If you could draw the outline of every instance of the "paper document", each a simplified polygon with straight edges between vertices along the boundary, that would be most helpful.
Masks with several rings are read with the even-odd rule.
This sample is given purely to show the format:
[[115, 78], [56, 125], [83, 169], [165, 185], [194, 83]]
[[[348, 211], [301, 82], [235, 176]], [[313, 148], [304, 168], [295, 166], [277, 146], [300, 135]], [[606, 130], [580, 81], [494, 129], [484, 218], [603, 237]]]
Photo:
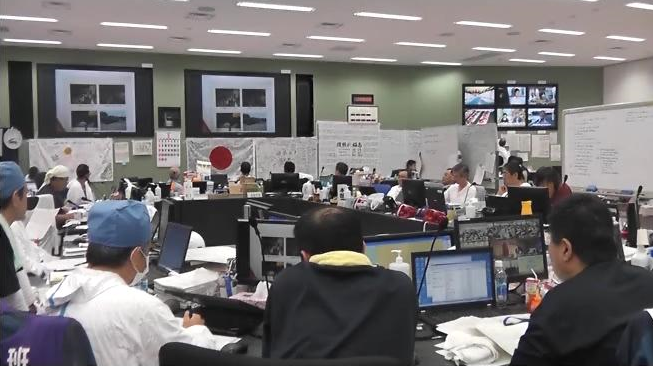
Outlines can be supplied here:
[[216, 350], [220, 350], [225, 346], [229, 344], [238, 343], [241, 339], [242, 338], [233, 337], [218, 335], [213, 335], [212, 338], [213, 343], [214, 341], [215, 348]]
[[561, 145], [551, 145], [550, 150], [550, 160], [553, 161], [561, 161]]
[[538, 135], [532, 135], [532, 151], [531, 155], [535, 158], [550, 158], [550, 139], [549, 135]]
[[[525, 333], [528, 327], [529, 322], [524, 322], [512, 325], [506, 326], [502, 323], [506, 316], [495, 317], [483, 319], [477, 324], [476, 328], [485, 336], [491, 340], [506, 352], [512, 356], [518, 345], [520, 339]], [[516, 315], [511, 315], [511, 317], [522, 319], [529, 319], [531, 314], [518, 314]]]
[[115, 142], [114, 145], [114, 160], [116, 164], [122, 163], [123, 164], [129, 163], [129, 143], [127, 142]]
[[521, 151], [526, 152], [531, 151], [531, 135], [529, 134], [519, 134], [519, 146], [518, 150]]
[[558, 144], [558, 133], [556, 132], [551, 132], [550, 135], [550, 143], [553, 144]]
[[518, 157], [523, 158], [521, 159], [525, 162], [528, 162], [529, 160], [529, 154], [526, 152], [520, 152], [516, 154]]
[[477, 333], [476, 326], [480, 321], [482, 319], [474, 316], [465, 316], [467, 317], [462, 317], [455, 320], [440, 324], [437, 326], [437, 330], [441, 332], [446, 334], [450, 334], [457, 331], [461, 331], [471, 333]]
[[44, 263], [45, 268], [51, 271], [69, 271], [74, 269], [86, 262], [86, 258], [71, 258], [69, 259], [62, 259]]
[[227, 264], [229, 260], [236, 257], [236, 251], [235, 247], [229, 246], [212, 246], [214, 247], [196, 248], [188, 249], [185, 260], [190, 261], [207, 262], [214, 263]]
[[191, 288], [203, 285], [208, 283], [217, 281], [219, 277], [219, 273], [202, 268], [200, 268], [193, 271], [177, 275], [160, 278], [154, 281], [156, 285], [165, 288], [185, 291]]
[[485, 168], [481, 165], [477, 165], [474, 175], [473, 182], [479, 185], [481, 185], [482, 184], [485, 173]]
[[55, 217], [59, 209], [45, 209], [37, 208], [33, 210], [30, 220], [26, 226], [26, 230], [29, 236], [29, 240], [41, 240], [46, 234], [49, 228], [57, 224], [55, 222]]

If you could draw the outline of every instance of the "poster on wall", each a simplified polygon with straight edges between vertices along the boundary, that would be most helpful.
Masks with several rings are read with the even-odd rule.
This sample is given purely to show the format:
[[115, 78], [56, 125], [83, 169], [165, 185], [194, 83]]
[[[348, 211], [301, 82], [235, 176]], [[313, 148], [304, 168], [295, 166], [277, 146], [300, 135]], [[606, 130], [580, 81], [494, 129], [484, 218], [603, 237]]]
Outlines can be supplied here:
[[181, 143], [181, 131], [157, 131], [157, 167], [177, 167], [180, 165]]
[[256, 176], [260, 178], [268, 177], [269, 173], [282, 173], [285, 162], [292, 161], [296, 167], [296, 172], [299, 172], [311, 175], [316, 178], [318, 173], [317, 158], [317, 138], [297, 137], [295, 138], [260, 138], [255, 140], [256, 170]]
[[256, 168], [254, 162], [254, 146], [253, 139], [209, 138], [186, 138], [187, 164], [188, 167], [195, 167], [198, 161], [210, 161], [212, 166], [212, 174], [227, 174], [230, 178], [239, 174], [241, 162], [250, 162], [252, 165], [252, 172], [256, 172]]
[[78, 165], [83, 163], [88, 165], [91, 174], [89, 179], [93, 182], [113, 181], [113, 165], [114, 161], [113, 142], [112, 138], [80, 138], [76, 139], [35, 139], [29, 141], [29, 156], [30, 166], [37, 166], [41, 171], [45, 171], [57, 165], [64, 165], [70, 170], [70, 179], [75, 179], [75, 171]]
[[338, 162], [344, 162], [351, 167], [365, 167], [376, 168], [379, 166], [380, 154], [380, 132], [378, 124], [351, 124], [344, 122], [318, 121], [318, 147], [319, 165], [325, 167], [327, 175], [332, 173], [335, 166]]
[[153, 148], [152, 145], [152, 141], [151, 139], [149, 140], [132, 140], [132, 151], [133, 155], [138, 156], [145, 156], [152, 155]]

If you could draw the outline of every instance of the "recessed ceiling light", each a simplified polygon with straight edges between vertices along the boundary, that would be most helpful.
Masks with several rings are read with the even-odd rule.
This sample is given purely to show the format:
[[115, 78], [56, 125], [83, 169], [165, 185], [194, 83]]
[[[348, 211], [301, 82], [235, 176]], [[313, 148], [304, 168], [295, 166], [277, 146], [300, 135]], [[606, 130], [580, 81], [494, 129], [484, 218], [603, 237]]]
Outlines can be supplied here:
[[599, 0], [581, 0], [579, 1], [590, 2], [596, 2]]
[[207, 33], [220, 34], [233, 35], [254, 36], [267, 37], [271, 35], [271, 33], [265, 32], [242, 31], [232, 30], [231, 30], [210, 29]]
[[459, 66], [463, 65], [461, 63], [453, 62], [449, 62], [431, 61], [424, 61], [420, 62], [423, 64], [434, 65], [453, 66]]
[[365, 42], [365, 39], [353, 38], [338, 37], [324, 36], [309, 36], [305, 38], [316, 40], [336, 41], [345, 42], [351, 42], [358, 43]]
[[102, 26], [121, 27], [132, 28], [153, 29], [164, 30], [168, 29], [168, 27], [164, 25], [156, 25], [144, 24], [130, 23], [108, 22], [102, 22], [100, 23]]
[[600, 60], [617, 61], [626, 61], [626, 59], [624, 58], [615, 57], [603, 56], [595, 56], [594, 59]]
[[571, 35], [577, 36], [586, 34], [584, 33], [586, 32], [579, 31], [565, 30], [557, 29], [553, 29], [543, 28], [545, 29], [540, 29], [538, 30], [539, 32], [550, 33], [558, 34]]
[[648, 3], [636, 2], [632, 2], [634, 3], [629, 3], [625, 5], [628, 7], [642, 9], [649, 10], [653, 10], [653, 4]]
[[274, 53], [273, 56], [282, 57], [286, 57], [305, 58], [315, 58], [315, 59], [324, 57], [323, 55], [307, 54], [284, 53], [283, 53]]
[[140, 49], [153, 49], [153, 46], [145, 45], [121, 44], [101, 43], [98, 43], [97, 46], [100, 47], [119, 48]]
[[62, 43], [59, 41], [42, 40], [24, 39], [12, 39], [6, 38], [8, 39], [3, 39], [4, 42], [13, 43], [19, 43], [40, 44], [47, 44], [58, 45]]
[[622, 36], [616, 35], [610, 35], [605, 38], [616, 40], [628, 41], [635, 42], [642, 42], [646, 40], [647, 39], [635, 37]]
[[383, 58], [379, 58], [361, 57], [352, 57], [351, 60], [359, 61], [363, 61], [382, 62], [394, 62], [398, 61], [395, 59]]
[[296, 6], [292, 5], [274, 4], [270, 3], [248, 2], [239, 2], [235, 5], [242, 7], [256, 8], [260, 9], [277, 10], [293, 11], [304, 12], [311, 12], [315, 11], [315, 7]]
[[537, 63], [539, 64], [547, 62], [544, 60], [529, 59], [514, 58], [508, 60], [512, 62], [532, 63]]
[[540, 52], [537, 54], [542, 55], [550, 56], [565, 57], [574, 57], [575, 55], [576, 54], [569, 53], [551, 52]]
[[482, 27], [497, 28], [501, 28], [505, 29], [510, 28], [513, 26], [509, 24], [493, 23], [484, 22], [470, 21], [459, 21], [454, 24], [460, 25], [473, 26]]
[[226, 54], [239, 54], [243, 53], [241, 51], [231, 50], [208, 49], [197, 48], [190, 48], [186, 51], [193, 52], [207, 53]]
[[423, 18], [416, 16], [402, 15], [390, 14], [370, 12], [357, 12], [353, 15], [361, 17], [368, 17], [386, 19], [402, 20], [411, 21], [419, 21]]
[[504, 52], [509, 53], [516, 52], [516, 50], [514, 49], [497, 48], [489, 47], [475, 47], [472, 49], [480, 51], [500, 52]]
[[44, 22], [58, 22], [58, 20], [53, 18], [34, 17], [24, 16], [1, 15], [0, 15], [0, 20], [10, 20], [23, 21]]
[[395, 45], [408, 46], [422, 47], [439, 48], [444, 48], [447, 46], [443, 44], [441, 44], [423, 43], [415, 42], [396, 42]]

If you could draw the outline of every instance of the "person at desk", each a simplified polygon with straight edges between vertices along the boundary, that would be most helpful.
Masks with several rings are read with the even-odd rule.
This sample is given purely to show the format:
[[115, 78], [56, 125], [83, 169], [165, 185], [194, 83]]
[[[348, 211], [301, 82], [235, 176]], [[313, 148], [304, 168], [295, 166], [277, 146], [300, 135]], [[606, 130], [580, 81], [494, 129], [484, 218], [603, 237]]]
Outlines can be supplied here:
[[0, 263], [0, 300], [4, 301], [15, 310], [37, 312], [33, 304], [35, 300], [26, 271], [23, 266], [17, 241], [10, 227], [13, 223], [24, 219], [27, 209], [27, 190], [22, 172], [15, 162], [0, 162]]
[[39, 195], [48, 194], [52, 195], [53, 197], [55, 208], [60, 210], [55, 217], [57, 226], [59, 227], [64, 224], [67, 220], [74, 218], [74, 214], [68, 214], [69, 208], [65, 206], [67, 193], [66, 188], [68, 184], [69, 171], [67, 167], [59, 165], [47, 171], [44, 182], [38, 192]]
[[336, 165], [334, 175], [339, 176], [346, 176], [348, 173], [349, 168], [347, 164], [343, 162], [338, 162]]
[[467, 165], [459, 163], [452, 168], [452, 172], [454, 183], [444, 193], [446, 204], [463, 205], [470, 199], [476, 197], [476, 187], [471, 184], [468, 180], [470, 171]]
[[442, 183], [444, 187], [447, 187], [455, 183], [454, 176], [453, 178], [452, 168], [447, 168], [444, 173], [442, 179]]
[[398, 184], [394, 186], [388, 191], [387, 196], [391, 197], [392, 198], [396, 201], [398, 201], [398, 199], [402, 192], [402, 188], [404, 180], [408, 179], [408, 177], [409, 173], [407, 171], [403, 170], [399, 172], [398, 177]]
[[508, 187], [531, 187], [531, 185], [526, 181], [526, 177], [524, 175], [525, 168], [517, 161], [512, 161], [503, 166], [503, 174], [504, 184], [499, 189], [498, 194], [503, 197], [508, 197]]
[[365, 254], [361, 220], [353, 211], [335, 207], [323, 207], [306, 213], [296, 223], [294, 233], [303, 259], [301, 263], [285, 269], [276, 277], [268, 298], [264, 320], [263, 357], [279, 359], [341, 358], [348, 357], [381, 356], [395, 358], [407, 365], [412, 364], [414, 356], [414, 339], [417, 307], [415, 290], [408, 276], [402, 273], [374, 266]]
[[77, 178], [67, 184], [68, 191], [67, 196], [67, 201], [72, 202], [73, 204], [78, 206], [82, 204], [95, 201], [95, 197], [89, 183], [90, 175], [90, 170], [87, 164], [80, 164], [76, 169]]
[[236, 180], [237, 183], [241, 181], [244, 178], [254, 178], [250, 176], [251, 172], [251, 164], [248, 162], [242, 162], [240, 166], [240, 174]]
[[560, 174], [552, 167], [541, 167], [536, 172], [534, 182], [536, 186], [548, 188], [550, 201], [552, 206], [555, 206], [573, 194], [570, 187], [566, 183], [562, 181]]
[[38, 190], [39, 187], [36, 183], [36, 179], [38, 174], [39, 174], [39, 170], [37, 166], [33, 166], [29, 168], [28, 173], [25, 177], [25, 181], [27, 185], [27, 188], [30, 193], [35, 194]]
[[176, 194], [180, 195], [183, 193], [183, 185], [181, 181], [180, 180], [180, 171], [178, 167], [171, 167], [169, 170], [169, 178], [167, 182], [171, 187], [171, 192], [178, 193]]
[[653, 306], [653, 273], [617, 259], [617, 248], [614, 242], [611, 215], [606, 205], [597, 197], [585, 194], [575, 194], [553, 208], [549, 221], [551, 233], [551, 242], [548, 248], [554, 272], [563, 282], [549, 292], [532, 315], [526, 333], [522, 337], [510, 363], [514, 366], [573, 365], [611, 366], [617, 364], [615, 350], [628, 321], [642, 310]]
[[[292, 174], [296, 172], [296, 168], [295, 164], [291, 161], [286, 161], [284, 164], [284, 173], [288, 174]], [[298, 172], [300, 180], [302, 179], [306, 179], [310, 182], [311, 180], [312, 182], [314, 177], [311, 175], [299, 172]]]
[[424, 167], [424, 164], [422, 158], [421, 152], [420, 151], [419, 156], [421, 165], [421, 169], [418, 171], [417, 167], [417, 163], [415, 160], [411, 159], [406, 162], [406, 171], [408, 174], [408, 178], [413, 179], [419, 179], [422, 175]]
[[148, 246], [150, 238], [150, 222], [146, 206], [138, 201], [105, 201], [94, 204], [89, 213], [88, 226], [89, 247], [86, 256], [88, 267], [76, 269], [58, 285], [50, 289], [47, 294], [49, 314], [73, 318], [81, 323], [88, 335], [98, 365], [159, 365], [158, 354], [160, 347], [169, 342], [183, 342], [210, 348], [210, 333], [197, 313], [191, 317], [187, 311], [183, 319], [177, 319], [162, 301], [146, 292], [131, 286], [138, 284], [147, 274], [149, 266]]

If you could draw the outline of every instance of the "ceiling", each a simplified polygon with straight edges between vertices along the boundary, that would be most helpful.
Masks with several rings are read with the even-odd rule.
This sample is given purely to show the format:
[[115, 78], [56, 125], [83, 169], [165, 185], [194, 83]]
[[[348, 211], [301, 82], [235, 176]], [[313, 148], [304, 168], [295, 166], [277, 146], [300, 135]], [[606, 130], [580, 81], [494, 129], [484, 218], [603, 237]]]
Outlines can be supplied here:
[[[239, 50], [243, 53], [232, 57], [276, 58], [273, 53], [298, 53], [323, 55], [322, 61], [354, 62], [351, 57], [396, 58], [396, 64], [418, 65], [423, 61], [459, 62], [466, 66], [491, 65], [528, 65], [507, 60], [514, 58], [545, 60], [544, 66], [601, 66], [618, 63], [614, 61], [596, 60], [593, 56], [609, 56], [635, 60], [653, 56], [653, 11], [626, 7], [627, 0], [600, 0], [593, 2], [574, 0], [276, 0], [275, 3], [315, 7], [315, 11], [306, 13], [245, 8], [236, 6], [237, 0], [190, 0], [186, 2], [167, 0], [0, 0], [0, 14], [56, 18], [57, 23], [0, 20], [0, 38], [38, 39], [61, 41], [61, 45], [43, 47], [101, 50], [96, 43], [136, 44], [153, 46], [152, 50], [142, 52], [189, 54], [188, 48]], [[422, 21], [406, 21], [355, 17], [353, 13], [363, 11], [420, 16]], [[166, 30], [105, 27], [100, 22], [143, 23], [168, 26]], [[270, 37], [260, 37], [210, 34], [207, 29], [221, 29], [272, 33]], [[453, 24], [463, 20], [512, 24], [510, 29], [482, 28]], [[362, 38], [364, 43], [351, 43], [306, 39], [310, 35]], [[586, 32], [582, 37], [538, 32], [542, 28], [553, 28]], [[447, 48], [430, 48], [394, 45], [401, 41], [446, 44]], [[513, 54], [472, 50], [478, 46], [517, 49]], [[609, 34], [645, 38], [645, 42], [631, 42], [606, 39]], [[537, 55], [541, 51], [573, 53], [576, 57], [560, 57]], [[189, 13], [201, 13], [190, 20]], [[336, 26], [326, 26], [321, 23], [336, 23]], [[1, 42], [2, 46], [19, 44]]]

